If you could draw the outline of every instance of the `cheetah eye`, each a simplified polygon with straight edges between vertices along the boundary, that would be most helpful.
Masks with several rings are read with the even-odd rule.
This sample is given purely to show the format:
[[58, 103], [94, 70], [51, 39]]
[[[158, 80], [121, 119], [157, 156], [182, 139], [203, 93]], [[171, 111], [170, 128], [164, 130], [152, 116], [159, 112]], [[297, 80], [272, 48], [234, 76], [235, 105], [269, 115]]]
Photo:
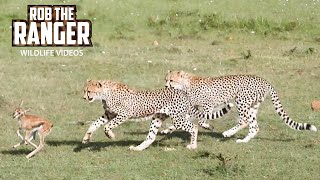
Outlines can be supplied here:
[[173, 80], [170, 80], [170, 82], [173, 82]]

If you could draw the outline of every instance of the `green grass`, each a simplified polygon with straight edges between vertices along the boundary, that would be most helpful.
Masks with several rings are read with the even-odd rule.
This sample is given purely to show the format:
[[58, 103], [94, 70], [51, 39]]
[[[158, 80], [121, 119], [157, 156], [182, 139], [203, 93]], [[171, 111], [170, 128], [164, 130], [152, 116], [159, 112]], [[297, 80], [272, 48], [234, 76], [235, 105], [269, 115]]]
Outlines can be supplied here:
[[[101, 128], [94, 136], [94, 142], [82, 147], [80, 142], [89, 124], [82, 125], [76, 122], [85, 122], [99, 117], [103, 110], [99, 103], [89, 104], [82, 99], [82, 89], [86, 79], [110, 79], [123, 82], [133, 87], [149, 89], [163, 87], [165, 73], [169, 70], [182, 70], [205, 76], [217, 76], [231, 74], [256, 74], [270, 81], [279, 93], [284, 108], [295, 121], [308, 122], [320, 127], [320, 113], [311, 111], [310, 104], [313, 99], [319, 99], [320, 57], [320, 26], [319, 1], [231, 1], [227, 0], [211, 1], [133, 1], [66, 1], [67, 4], [76, 4], [78, 9], [78, 19], [90, 19], [93, 23], [93, 39], [94, 47], [84, 49], [85, 56], [81, 57], [20, 57], [19, 52], [20, 48], [11, 48], [11, 20], [15, 18], [26, 19], [26, 4], [44, 4], [44, 1], [16, 1], [2, 0], [0, 11], [0, 81], [0, 117], [2, 124], [0, 128], [0, 179], [184, 179], [317, 179], [320, 165], [319, 156], [320, 141], [318, 133], [293, 131], [286, 126], [276, 114], [268, 97], [259, 110], [258, 121], [261, 128], [258, 136], [246, 144], [236, 144], [235, 139], [244, 137], [247, 133], [247, 129], [243, 130], [230, 139], [221, 138], [221, 133], [236, 124], [237, 115], [235, 109], [223, 118], [210, 123], [216, 127], [217, 134], [200, 129], [197, 150], [191, 151], [185, 148], [189, 140], [189, 134], [182, 132], [176, 132], [167, 137], [159, 135], [151, 147], [141, 152], [132, 152], [127, 149], [131, 145], [136, 145], [143, 141], [147, 134], [149, 122], [128, 122], [115, 129], [117, 140], [110, 140], [105, 137]], [[54, 129], [51, 135], [47, 137], [47, 147], [30, 161], [24, 158], [31, 151], [31, 147], [23, 146], [16, 150], [10, 148], [19, 141], [15, 134], [17, 123], [10, 115], [22, 98], [25, 102], [23, 106], [32, 108], [32, 113], [45, 117], [54, 122]], [[45, 4], [63, 4], [63, 1], [46, 1]], [[164, 151], [165, 147], [175, 148], [175, 151]], [[154, 40], [158, 42], [158, 46], [153, 45]], [[164, 126], [171, 124], [169, 119]]]

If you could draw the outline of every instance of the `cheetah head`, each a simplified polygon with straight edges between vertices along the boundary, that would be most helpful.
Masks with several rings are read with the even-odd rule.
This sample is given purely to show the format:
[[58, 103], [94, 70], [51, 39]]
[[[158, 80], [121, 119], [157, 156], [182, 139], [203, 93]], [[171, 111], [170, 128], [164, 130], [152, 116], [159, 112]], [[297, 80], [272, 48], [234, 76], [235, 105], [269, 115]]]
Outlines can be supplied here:
[[89, 101], [89, 103], [90, 103], [96, 100], [101, 100], [101, 97], [103, 92], [103, 88], [101, 82], [96, 80], [87, 80], [86, 84], [84, 88], [84, 95], [83, 97], [84, 99]]
[[189, 74], [186, 73], [182, 71], [168, 71], [165, 78], [166, 84], [166, 88], [172, 88], [181, 90], [185, 91], [189, 88], [190, 84], [189, 78]]

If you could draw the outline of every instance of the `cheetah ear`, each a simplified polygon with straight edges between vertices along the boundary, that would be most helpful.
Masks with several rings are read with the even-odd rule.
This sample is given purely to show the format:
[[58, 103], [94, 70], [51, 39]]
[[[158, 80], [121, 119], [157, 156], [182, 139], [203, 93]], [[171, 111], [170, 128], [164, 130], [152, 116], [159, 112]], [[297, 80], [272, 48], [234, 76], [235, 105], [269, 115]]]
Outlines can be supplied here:
[[167, 73], [171, 73], [173, 71], [169, 70], [168, 69]]
[[19, 107], [22, 107], [23, 103], [23, 101], [22, 99], [19, 105]]
[[102, 85], [98, 80], [97, 85], [100, 89], [102, 86]]
[[179, 73], [180, 77], [183, 77], [186, 73], [184, 71], [180, 71]]
[[90, 82], [92, 80], [88, 79], [87, 78], [87, 82]]

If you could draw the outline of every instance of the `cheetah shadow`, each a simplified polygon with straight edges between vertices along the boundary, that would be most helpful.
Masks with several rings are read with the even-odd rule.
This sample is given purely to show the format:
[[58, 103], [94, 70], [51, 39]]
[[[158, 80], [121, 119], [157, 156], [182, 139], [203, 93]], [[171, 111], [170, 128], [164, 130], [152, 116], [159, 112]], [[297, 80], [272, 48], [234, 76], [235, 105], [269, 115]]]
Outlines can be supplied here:
[[[161, 138], [157, 141], [160, 142], [164, 141], [168, 139], [175, 138], [179, 138], [185, 141], [189, 141], [190, 137], [190, 135], [188, 132], [177, 130], [179, 131], [175, 131], [169, 134], [164, 134], [158, 133], [157, 136], [161, 136], [163, 138]], [[219, 141], [227, 141], [236, 139], [236, 137], [232, 137], [228, 138], [223, 137], [222, 133], [218, 132], [202, 131], [200, 132], [198, 132], [198, 137], [199, 139], [199, 136], [209, 136], [213, 138], [214, 139], [219, 139]], [[126, 132], [123, 134], [134, 135], [147, 135], [148, 133], [148, 131], [141, 131], [139, 132]], [[202, 141], [198, 139], [198, 141], [200, 142]]]
[[258, 138], [254, 138], [260, 141], [265, 141], [280, 142], [291, 142], [296, 140], [297, 139], [291, 138], [286, 138], [282, 139], [278, 138], [270, 138], [260, 137], [256, 137]]
[[[67, 145], [68, 146], [75, 146], [75, 148], [73, 148], [73, 152], [80, 152], [85, 149], [89, 150], [90, 151], [100, 151], [106, 147], [113, 146], [122, 146], [130, 148], [128, 147], [131, 145], [137, 145], [141, 143], [143, 141], [125, 140], [114, 141], [100, 142], [89, 142], [88, 144], [84, 144], [83, 145], [81, 141], [73, 140], [65, 140], [61, 141], [53, 140], [49, 140], [45, 142], [47, 146], [52, 146], [54, 147]], [[21, 149], [13, 149], [13, 148], [9, 150], [4, 150], [0, 152], [1, 154], [6, 155], [19, 155], [28, 154], [34, 149], [29, 149], [25, 148]]]
[[85, 149], [91, 151], [100, 151], [106, 147], [113, 146], [119, 146], [128, 147], [128, 149], [130, 145], [137, 145], [141, 143], [143, 141], [127, 140], [121, 140], [117, 141], [117, 140], [112, 141], [98, 142], [90, 142], [86, 144], [84, 144], [80, 141], [72, 140], [66, 140], [62, 141], [47, 141], [46, 143], [50, 146], [60, 146], [64, 145], [75, 146], [75, 148], [73, 148], [73, 152], [80, 152]]
[[[246, 136], [244, 135], [235, 135], [227, 138], [222, 135], [222, 132], [198, 131], [198, 142], [199, 142], [203, 141], [200, 139], [199, 141], [199, 136], [208, 136], [221, 142], [236, 141], [234, 140], [241, 139], [242, 139]], [[160, 146], [161, 144], [161, 142], [172, 138], [179, 138], [187, 142], [189, 140], [190, 136], [191, 135], [187, 132], [181, 131], [175, 131], [169, 134], [164, 134], [158, 133], [157, 137], [158, 136], [162, 136], [162, 138], [157, 141], [160, 142]], [[252, 139], [255, 140], [263, 141], [280, 142], [291, 142], [296, 140], [293, 138], [283, 138], [285, 139], [277, 138], [260, 137], [256, 137]], [[148, 131], [142, 131], [140, 132], [125, 132], [125, 134], [134, 135], [147, 135], [148, 133]]]

